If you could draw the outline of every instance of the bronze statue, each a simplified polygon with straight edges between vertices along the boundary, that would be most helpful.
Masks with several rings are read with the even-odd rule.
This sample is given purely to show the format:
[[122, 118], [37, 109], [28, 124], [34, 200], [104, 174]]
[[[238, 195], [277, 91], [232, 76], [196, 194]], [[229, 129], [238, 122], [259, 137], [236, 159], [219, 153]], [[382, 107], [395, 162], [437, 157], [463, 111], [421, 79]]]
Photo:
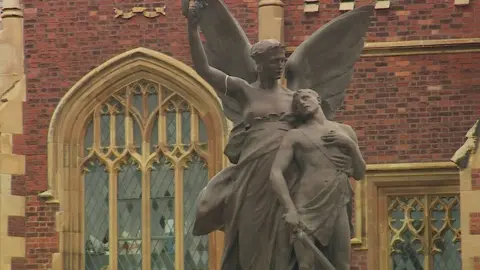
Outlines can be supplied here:
[[[293, 106], [294, 114], [302, 121], [298, 128], [292, 129], [285, 134], [272, 166], [271, 177], [273, 187], [286, 211], [285, 220], [291, 227], [295, 231], [299, 229], [305, 231], [313, 243], [318, 243], [318, 247], [326, 256], [336, 270], [350, 270], [350, 229], [346, 206], [351, 197], [348, 179], [351, 175], [355, 180], [361, 180], [364, 176], [366, 166], [359, 149], [355, 133], [350, 126], [327, 120], [320, 107], [321, 100], [315, 91], [308, 89], [302, 89], [295, 93], [293, 99]], [[315, 269], [315, 252], [308, 246], [296, 240], [294, 247], [300, 270], [308, 270]], [[299, 168], [300, 178], [295, 194], [291, 194], [283, 174], [292, 162], [296, 162]]]
[[[374, 8], [370, 6], [360, 8], [340, 16], [318, 30], [297, 48], [287, 61], [283, 47], [277, 40], [263, 40], [251, 46], [244, 33], [221, 0], [197, 1], [182, 0], [183, 13], [188, 17], [188, 28], [190, 48], [194, 67], [198, 74], [213, 86], [221, 100], [226, 117], [235, 124], [224, 152], [233, 164], [216, 175], [201, 192], [197, 200], [197, 213], [193, 234], [204, 235], [216, 230], [222, 230], [226, 233], [222, 270], [244, 269], [255, 270], [275, 269], [280, 270], [296, 269], [298, 263], [290, 239], [291, 231], [283, 219], [285, 211], [272, 188], [270, 177], [272, 164], [284, 135], [295, 126], [292, 110], [293, 91], [304, 88], [311, 88], [323, 97], [322, 110], [328, 119], [332, 119], [335, 112], [342, 104], [345, 94], [345, 90], [351, 79], [354, 65], [363, 49], [365, 36]], [[292, 162], [284, 173], [288, 188], [293, 194], [298, 186], [298, 167]], [[287, 80], [287, 88], [277, 83], [283, 71]], [[205, 51], [199, 36], [199, 26], [207, 42]]]

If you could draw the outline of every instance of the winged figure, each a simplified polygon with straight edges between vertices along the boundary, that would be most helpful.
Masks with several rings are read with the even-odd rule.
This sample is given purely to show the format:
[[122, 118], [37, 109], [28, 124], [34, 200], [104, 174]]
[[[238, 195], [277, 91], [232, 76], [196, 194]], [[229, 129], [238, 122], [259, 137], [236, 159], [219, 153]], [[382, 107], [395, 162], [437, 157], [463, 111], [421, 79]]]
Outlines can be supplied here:
[[[321, 99], [321, 107], [328, 120], [333, 119], [335, 113], [342, 105], [348, 85], [353, 75], [354, 66], [364, 47], [364, 38], [374, 11], [373, 6], [365, 6], [339, 16], [316, 31], [296, 49], [290, 57], [286, 59], [284, 47], [276, 40], [262, 40], [252, 45], [239, 24], [231, 14], [222, 0], [182, 0], [182, 12], [188, 19], [188, 32], [191, 55], [196, 72], [212, 86], [221, 100], [225, 116], [235, 124], [224, 152], [232, 164], [213, 177], [197, 198], [197, 211], [193, 234], [204, 235], [216, 230], [222, 230], [226, 233], [222, 270], [239, 269], [262, 270], [266, 269], [287, 270], [295, 269], [297, 264], [290, 239], [290, 233], [282, 219], [285, 212], [272, 189], [269, 179], [273, 161], [286, 132], [295, 127], [291, 117], [294, 92], [301, 89], [313, 89]], [[285, 177], [289, 189], [293, 192], [297, 186], [299, 171], [296, 163], [291, 163]], [[283, 73], [287, 81], [286, 88], [278, 82]], [[204, 47], [199, 34], [200, 27], [206, 42]]]
[[[374, 9], [372, 5], [367, 5], [345, 13], [319, 28], [308, 38], [298, 46], [288, 59], [285, 65], [285, 76], [288, 88], [293, 91], [301, 89], [314, 89], [326, 101], [322, 106], [324, 112], [328, 118], [332, 119], [336, 111], [342, 106], [346, 91], [352, 77], [355, 63], [359, 58], [364, 47], [364, 38], [368, 29]], [[199, 14], [199, 25], [206, 42], [206, 52], [209, 64], [213, 67], [231, 76], [238, 77], [252, 83], [257, 79], [256, 65], [251, 56], [252, 45], [238, 22], [232, 15], [222, 0], [193, 0], [182, 0], [182, 8], [185, 16], [193, 6]], [[219, 92], [219, 96], [223, 103], [225, 115], [231, 121], [236, 124], [243, 122], [243, 112], [238, 102]]]

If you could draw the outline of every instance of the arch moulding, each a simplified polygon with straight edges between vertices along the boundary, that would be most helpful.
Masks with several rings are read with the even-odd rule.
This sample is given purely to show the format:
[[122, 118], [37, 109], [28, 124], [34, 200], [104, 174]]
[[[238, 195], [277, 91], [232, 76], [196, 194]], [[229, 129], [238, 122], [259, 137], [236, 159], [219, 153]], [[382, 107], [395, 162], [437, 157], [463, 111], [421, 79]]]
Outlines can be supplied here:
[[80, 187], [78, 164], [79, 143], [83, 135], [84, 120], [96, 104], [103, 101], [121, 87], [134, 81], [142, 79], [153, 79], [174, 91], [190, 102], [198, 111], [208, 128], [209, 145], [215, 145], [212, 151], [214, 163], [214, 167], [217, 172], [227, 164], [227, 160], [223, 156], [223, 147], [226, 141], [230, 124], [223, 115], [220, 101], [211, 86], [198, 76], [193, 69], [177, 60], [162, 53], [144, 48], [137, 48], [121, 54], [107, 61], [91, 71], [73, 86], [60, 101], [54, 112], [49, 126], [47, 146], [48, 152], [48, 189], [38, 195], [48, 203], [59, 204], [59, 210], [56, 217], [56, 228], [60, 234], [59, 253], [53, 254], [52, 269], [74, 269], [81, 256], [82, 251], [80, 245], [82, 234], [82, 224], [78, 217], [83, 208], [79, 205]]
[[[70, 144], [76, 142], [79, 135], [75, 132], [80, 124], [77, 120], [92, 108], [92, 105], [105, 99], [117, 88], [111, 87], [121, 81], [130, 81], [146, 77], [157, 77], [192, 103], [203, 117], [214, 126], [215, 132], [208, 132], [215, 135], [215, 140], [222, 139], [222, 146], [225, 142], [230, 125], [223, 115], [220, 101], [212, 87], [206, 82], [189, 66], [171, 57], [159, 52], [144, 48], [137, 48], [121, 54], [109, 60], [91, 71], [79, 81], [66, 93], [57, 106], [50, 122], [47, 145], [48, 151], [48, 189], [38, 195], [44, 198], [50, 203], [62, 203], [63, 180], [67, 180], [62, 168], [70, 167], [72, 153], [73, 149]], [[222, 166], [224, 162], [222, 158]]]

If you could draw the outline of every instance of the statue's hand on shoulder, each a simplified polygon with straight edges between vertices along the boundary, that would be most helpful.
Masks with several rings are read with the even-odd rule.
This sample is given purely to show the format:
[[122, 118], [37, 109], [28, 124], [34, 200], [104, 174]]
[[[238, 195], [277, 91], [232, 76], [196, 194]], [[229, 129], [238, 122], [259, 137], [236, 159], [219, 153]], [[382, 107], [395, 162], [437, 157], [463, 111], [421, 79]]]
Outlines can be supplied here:
[[325, 143], [325, 145], [334, 145], [340, 147], [344, 147], [348, 149], [352, 148], [354, 146], [355, 142], [349, 137], [345, 134], [332, 130], [326, 135], [322, 136], [322, 138]]

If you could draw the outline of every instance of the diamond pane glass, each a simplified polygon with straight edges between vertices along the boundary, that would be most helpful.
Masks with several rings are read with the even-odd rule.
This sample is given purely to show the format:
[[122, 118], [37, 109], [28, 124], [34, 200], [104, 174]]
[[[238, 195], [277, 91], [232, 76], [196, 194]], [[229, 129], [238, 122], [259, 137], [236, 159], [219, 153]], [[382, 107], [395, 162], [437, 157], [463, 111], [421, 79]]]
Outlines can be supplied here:
[[132, 91], [131, 100], [132, 104], [136, 111], [138, 111], [139, 115], [143, 116], [143, 107], [144, 109], [143, 102], [142, 87], [140, 84], [136, 84], [133, 89]]
[[184, 185], [184, 231], [186, 232], [184, 240], [184, 264], [186, 270], [208, 270], [208, 236], [195, 237], [191, 233], [193, 229], [193, 225], [195, 220], [195, 215], [196, 211], [195, 204], [196, 199], [199, 193], [207, 183], [208, 179], [208, 170], [205, 162], [198, 155], [192, 155], [191, 162], [188, 163], [188, 167], [184, 170], [184, 177], [183, 181]]
[[151, 270], [174, 270], [175, 255], [174, 220], [174, 209], [175, 187], [174, 171], [163, 157], [160, 161], [153, 164], [151, 172], [150, 184], [151, 190], [151, 233], [152, 237], [151, 248], [152, 253]]
[[86, 157], [90, 152], [92, 148], [93, 144], [93, 121], [90, 117], [90, 119], [86, 128], [84, 140], [84, 151], [83, 156]]
[[110, 115], [107, 113], [102, 113], [100, 117], [100, 124], [101, 136], [100, 134], [101, 140], [101, 148], [102, 146], [104, 152], [107, 152], [110, 145]]
[[199, 128], [199, 139], [200, 143], [207, 143], [208, 139], [207, 134], [207, 130], [205, 125], [202, 119], [199, 117], [198, 121], [199, 125], [198, 130]]
[[118, 152], [121, 153], [125, 148], [125, 116], [122, 114], [118, 114], [114, 117], [116, 117], [116, 147]]
[[150, 141], [151, 152], [155, 152], [159, 143], [159, 128], [158, 130], [159, 124], [159, 118], [158, 112], [154, 118], [154, 122], [153, 126], [151, 130]]
[[171, 146], [172, 146], [176, 144], [176, 116], [177, 114], [175, 110], [173, 108], [173, 111], [168, 111], [166, 114], [166, 119], [167, 117], [166, 124], [166, 130], [167, 144]]
[[[389, 209], [389, 236], [391, 248], [391, 267], [395, 270], [399, 269], [415, 270], [419, 269], [440, 270], [457, 270], [461, 269], [460, 236], [460, 218], [459, 195], [425, 195], [414, 195], [389, 197], [390, 201]], [[430, 263], [426, 264], [425, 254], [431, 254], [430, 259]]]
[[208, 150], [208, 140], [206, 127], [203, 121], [199, 116], [198, 119], [198, 123], [199, 145], [203, 150]]
[[191, 112], [189, 111], [183, 111], [182, 113], [181, 111], [181, 116], [182, 126], [181, 124], [182, 130], [182, 144], [186, 145], [187, 147], [184, 149], [188, 149], [188, 145], [190, 144], [191, 140], [191, 119], [190, 121]]
[[142, 132], [142, 128], [141, 128], [139, 123], [135, 120], [133, 122], [133, 138], [134, 142], [135, 150], [137, 153], [142, 154], [142, 145], [143, 139]]
[[433, 244], [431, 248], [433, 254], [433, 270], [458, 270], [462, 269], [460, 248], [460, 215], [459, 196], [436, 196], [432, 197], [431, 210], [431, 221], [433, 232], [432, 242]]
[[158, 104], [158, 88], [157, 86], [153, 84], [149, 84], [147, 87], [147, 105], [149, 114], [153, 113], [156, 108], [157, 108]]
[[424, 256], [423, 250], [425, 243], [423, 243], [422, 231], [424, 224], [424, 208], [425, 202], [423, 196], [399, 196], [391, 199], [389, 208], [390, 220], [390, 227], [391, 255], [391, 262], [394, 269], [416, 270], [423, 266]]
[[85, 230], [84, 234], [85, 252], [85, 270], [97, 270], [104, 266], [109, 264], [109, 240], [108, 236], [109, 222], [108, 218], [109, 214], [109, 177], [105, 167], [99, 160], [95, 159], [87, 162], [84, 168], [85, 172], [84, 177], [84, 196]]
[[118, 254], [118, 268], [124, 270], [132, 270], [141, 269], [142, 254], [141, 247], [141, 196], [142, 188], [141, 184], [142, 174], [134, 160], [130, 159], [127, 164], [124, 164], [118, 174]]

